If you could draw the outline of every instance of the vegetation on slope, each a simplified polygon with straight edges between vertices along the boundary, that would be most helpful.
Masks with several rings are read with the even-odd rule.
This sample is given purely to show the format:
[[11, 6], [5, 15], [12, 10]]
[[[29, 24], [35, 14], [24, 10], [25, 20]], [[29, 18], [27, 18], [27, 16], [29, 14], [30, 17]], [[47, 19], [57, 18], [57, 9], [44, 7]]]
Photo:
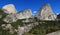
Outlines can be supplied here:
[[58, 21], [40, 21], [39, 25], [34, 28], [29, 32], [28, 33], [36, 35], [45, 35], [49, 33], [56, 32], [54, 31], [60, 30], [60, 22]]
[[[26, 25], [27, 23], [27, 25], [33, 22], [38, 22], [39, 24], [39, 25], [35, 27], [30, 31], [25, 33], [24, 35], [45, 35], [49, 33], [54, 32], [58, 30], [60, 30], [60, 21], [43, 21], [39, 20], [39, 21], [36, 19], [35, 18], [36, 21], [33, 20], [32, 22], [25, 23], [21, 21], [26, 20], [24, 19], [22, 20], [18, 20], [15, 22], [11, 23], [11, 24], [14, 28], [15, 29], [19, 28], [18, 27], [18, 25], [23, 26], [25, 24]], [[9, 29], [4, 30], [2, 26], [1, 25], [4, 24], [10, 24], [5, 22], [4, 23], [3, 19], [6, 15], [6, 13], [5, 15], [1, 9], [0, 10], [0, 15], [3, 15], [2, 19], [1, 17], [0, 20], [0, 35], [17, 35], [15, 31], [14, 34], [10, 34], [9, 31]]]

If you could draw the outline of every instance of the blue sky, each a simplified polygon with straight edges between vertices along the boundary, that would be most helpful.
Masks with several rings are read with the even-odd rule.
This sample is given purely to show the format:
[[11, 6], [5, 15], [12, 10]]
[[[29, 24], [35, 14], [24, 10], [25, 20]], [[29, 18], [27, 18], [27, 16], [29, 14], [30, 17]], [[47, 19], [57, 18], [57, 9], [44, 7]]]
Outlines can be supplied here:
[[49, 3], [50, 4], [52, 9], [53, 9], [53, 11], [55, 14], [60, 13], [60, 0], [0, 0], [0, 8], [1, 8], [5, 5], [10, 4], [14, 4], [17, 10], [18, 11], [25, 10], [23, 9], [30, 8], [31, 9], [33, 13], [38, 11], [43, 4]]

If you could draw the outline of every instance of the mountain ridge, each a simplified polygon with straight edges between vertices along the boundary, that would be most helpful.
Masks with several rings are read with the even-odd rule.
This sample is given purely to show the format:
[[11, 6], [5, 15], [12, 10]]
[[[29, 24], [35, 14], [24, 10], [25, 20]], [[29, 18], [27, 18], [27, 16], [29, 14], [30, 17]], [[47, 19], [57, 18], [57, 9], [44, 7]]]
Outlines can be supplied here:
[[[54, 18], [53, 16], [56, 15], [54, 14], [51, 17], [53, 17], [54, 21], [53, 20], [45, 20], [43, 19], [41, 20], [40, 17], [42, 17], [43, 16], [43, 17], [46, 18], [46, 16], [48, 17], [47, 15], [49, 15], [48, 13], [50, 13], [50, 12], [48, 12], [47, 10], [41, 9], [44, 10], [44, 12], [40, 13], [42, 11], [38, 12], [39, 14], [37, 14], [38, 16], [37, 17], [32, 15], [32, 11], [29, 9], [24, 10], [22, 12], [20, 12], [19, 13], [15, 11], [16, 13], [13, 13], [9, 11], [9, 13], [3, 14], [2, 13], [5, 13], [3, 10], [1, 12], [2, 12], [0, 15], [2, 15], [3, 16], [3, 18], [2, 17], [0, 18], [0, 31], [2, 32], [0, 33], [1, 35], [25, 35], [27, 33], [27, 35], [31, 35], [32, 34], [32, 35], [40, 35], [41, 34], [41, 35], [47, 34], [52, 32], [54, 32], [60, 29], [59, 27], [60, 27], [59, 21], [55, 20], [56, 18]], [[48, 14], [44, 17], [44, 15], [40, 16], [41, 14]], [[49, 8], [49, 11], [50, 11], [49, 5], [48, 7], [46, 6], [47, 7], [46, 9], [48, 9]], [[52, 14], [53, 11], [52, 10], [50, 15]], [[42, 7], [45, 8], [45, 7]], [[5, 11], [8, 12], [8, 11]], [[9, 7], [9, 6], [8, 6]], [[39, 9], [40, 10], [40, 9]], [[39, 17], [39, 18], [38, 17]], [[29, 33], [29, 34], [28, 34]]]

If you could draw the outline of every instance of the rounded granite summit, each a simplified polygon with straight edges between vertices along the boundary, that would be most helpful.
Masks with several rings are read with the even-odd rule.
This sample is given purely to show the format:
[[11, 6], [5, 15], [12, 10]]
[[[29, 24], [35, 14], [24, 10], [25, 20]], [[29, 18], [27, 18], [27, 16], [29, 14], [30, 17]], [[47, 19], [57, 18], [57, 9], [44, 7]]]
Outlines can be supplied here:
[[56, 18], [56, 14], [54, 14], [51, 8], [50, 4], [44, 4], [46, 5], [42, 5], [41, 9], [39, 9], [39, 10], [36, 16], [37, 16], [38, 19], [43, 20], [55, 20]]
[[4, 12], [8, 14], [12, 13], [16, 13], [17, 12], [14, 5], [12, 4], [8, 4], [2, 7], [2, 8]]

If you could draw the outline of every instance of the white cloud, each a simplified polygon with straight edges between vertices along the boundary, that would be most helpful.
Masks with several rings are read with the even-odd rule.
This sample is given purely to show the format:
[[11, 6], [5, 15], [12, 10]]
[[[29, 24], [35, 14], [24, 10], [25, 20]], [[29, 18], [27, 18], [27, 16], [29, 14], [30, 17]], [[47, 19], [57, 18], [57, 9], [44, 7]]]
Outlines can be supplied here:
[[59, 13], [56, 14], [59, 15]]
[[37, 11], [33, 11], [33, 15], [36, 15]]
[[35, 11], [32, 13], [37, 13], [37, 11]]

